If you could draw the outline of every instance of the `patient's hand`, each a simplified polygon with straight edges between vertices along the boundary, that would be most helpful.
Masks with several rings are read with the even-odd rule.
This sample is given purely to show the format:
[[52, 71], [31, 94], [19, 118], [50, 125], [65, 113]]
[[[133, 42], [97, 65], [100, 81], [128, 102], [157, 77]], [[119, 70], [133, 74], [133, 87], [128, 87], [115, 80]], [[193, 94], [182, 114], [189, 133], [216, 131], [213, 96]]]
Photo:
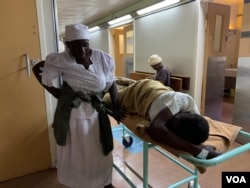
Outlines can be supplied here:
[[207, 157], [207, 159], [211, 159], [216, 157], [222, 154], [222, 152], [217, 152], [219, 151], [211, 150], [213, 151], [209, 151], [209, 153]]
[[205, 158], [207, 159], [211, 159], [218, 156], [222, 154], [221, 152], [216, 151], [216, 147], [211, 145], [202, 145], [202, 148], [208, 150], [209, 152], [207, 157]]
[[211, 145], [202, 145], [202, 148], [210, 151], [211, 150], [216, 150], [216, 147]]

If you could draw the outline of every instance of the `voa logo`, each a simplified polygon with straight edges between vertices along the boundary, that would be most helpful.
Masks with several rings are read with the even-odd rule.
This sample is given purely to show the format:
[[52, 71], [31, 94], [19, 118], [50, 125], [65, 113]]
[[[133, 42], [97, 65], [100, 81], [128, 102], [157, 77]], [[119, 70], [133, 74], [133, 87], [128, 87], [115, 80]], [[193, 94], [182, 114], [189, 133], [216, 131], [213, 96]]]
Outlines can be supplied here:
[[227, 183], [237, 183], [235, 184], [242, 183], [247, 183], [245, 177], [243, 176], [238, 177], [240, 176], [226, 176]]
[[222, 188], [250, 188], [250, 172], [222, 172]]

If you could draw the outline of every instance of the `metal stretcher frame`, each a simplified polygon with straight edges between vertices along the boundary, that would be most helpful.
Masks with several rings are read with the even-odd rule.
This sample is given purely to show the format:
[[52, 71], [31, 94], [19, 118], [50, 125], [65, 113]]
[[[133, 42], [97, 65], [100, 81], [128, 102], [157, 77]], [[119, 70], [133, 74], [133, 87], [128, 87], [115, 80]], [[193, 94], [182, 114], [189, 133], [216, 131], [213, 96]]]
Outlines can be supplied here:
[[[167, 151], [160, 148], [160, 147], [152, 144], [146, 141], [142, 140], [143, 142], [143, 177], [141, 178], [143, 181], [143, 188], [147, 188], [149, 187], [148, 176], [148, 151], [151, 147], [157, 151], [185, 170], [191, 174], [187, 177], [171, 185], [166, 186], [169, 188], [176, 188], [186, 183], [189, 183], [193, 181], [192, 185], [189, 184], [191, 188], [198, 188], [200, 187], [198, 183], [199, 172], [196, 166], [207, 167], [214, 166], [225, 161], [230, 159], [238, 155], [247, 151], [250, 151], [250, 142], [239, 146], [239, 147], [235, 148], [224, 153], [219, 156], [212, 159], [208, 159], [204, 160], [196, 158], [190, 155], [182, 154], [180, 154], [180, 157], [194, 165], [194, 169], [192, 169], [187, 166], [166, 152]], [[136, 188], [136, 186], [119, 168], [119, 167], [114, 164], [113, 165], [114, 169], [117, 171], [132, 188]], [[137, 137], [133, 132], [126, 127], [126, 125], [124, 125], [120, 128], [113, 128], [113, 132], [116, 131], [123, 129], [123, 134], [124, 136], [126, 131], [133, 135]], [[250, 140], [250, 133], [242, 131], [240, 131], [238, 136], [241, 136], [249, 140]]]

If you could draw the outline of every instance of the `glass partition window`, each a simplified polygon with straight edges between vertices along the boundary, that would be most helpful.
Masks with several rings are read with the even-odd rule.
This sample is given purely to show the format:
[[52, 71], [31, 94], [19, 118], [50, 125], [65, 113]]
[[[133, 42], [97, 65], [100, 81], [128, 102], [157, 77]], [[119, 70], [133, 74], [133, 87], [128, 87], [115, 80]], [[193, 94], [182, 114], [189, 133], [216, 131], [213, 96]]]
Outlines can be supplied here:
[[133, 39], [134, 41], [133, 36], [134, 38], [133, 30], [129, 30], [131, 31], [127, 31], [126, 34], [126, 53], [129, 54], [133, 54], [134, 48]]
[[223, 16], [221, 15], [216, 15], [215, 24], [214, 38], [214, 42], [213, 51], [215, 52], [219, 52], [221, 51], [222, 35], [223, 18]]

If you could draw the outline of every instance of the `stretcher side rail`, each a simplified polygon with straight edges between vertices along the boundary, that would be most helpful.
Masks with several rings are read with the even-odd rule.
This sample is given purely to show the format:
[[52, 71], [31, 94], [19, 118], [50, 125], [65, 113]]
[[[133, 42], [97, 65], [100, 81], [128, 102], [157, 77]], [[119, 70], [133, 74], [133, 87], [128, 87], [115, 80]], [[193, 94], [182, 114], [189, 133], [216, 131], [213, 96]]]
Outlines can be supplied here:
[[244, 144], [238, 147], [224, 153], [214, 158], [210, 159], [199, 159], [194, 157], [190, 155], [184, 154], [182, 154], [179, 156], [186, 160], [198, 166], [207, 167], [214, 166], [220, 163], [230, 159], [238, 155], [247, 151], [250, 151], [250, 133], [244, 131], [240, 131], [239, 134], [239, 136], [241, 136], [245, 138], [249, 139], [249, 143]]
[[[112, 131], [117, 131], [123, 129], [123, 134], [125, 134], [125, 132], [129, 132], [132, 135], [142, 140], [143, 142], [143, 177], [139, 177], [139, 178], [143, 180], [143, 188], [147, 188], [151, 187], [148, 181], [148, 150], [152, 148], [153, 149], [160, 153], [185, 170], [190, 173], [187, 177], [172, 184], [167, 186], [169, 188], [176, 188], [186, 183], [189, 183], [190, 181], [194, 181], [194, 185], [193, 188], [199, 188], [198, 181], [199, 173], [197, 169], [196, 168], [192, 169], [190, 168], [186, 165], [182, 163], [177, 159], [176, 159], [169, 153], [165, 150], [156, 145], [153, 144], [143, 140], [136, 135], [124, 125], [123, 124], [122, 128], [116, 128]], [[136, 186], [118, 167], [116, 164], [113, 164], [114, 169], [118, 172], [129, 185], [133, 188], [137, 187]], [[134, 174], [136, 175], [138, 176], [138, 174]]]
[[[180, 154], [180, 157], [194, 165], [194, 169], [189, 168], [189, 167], [182, 163], [177, 159], [172, 156], [164, 149], [158, 146], [143, 140], [143, 179], [143, 188], [147, 188], [149, 187], [148, 178], [148, 151], [151, 147], [157, 151], [185, 170], [189, 172], [191, 175], [189, 175], [181, 180], [171, 185], [167, 186], [169, 188], [176, 188], [186, 183], [193, 181], [193, 188], [198, 188], [200, 187], [198, 183], [199, 172], [196, 167], [196, 166], [207, 167], [215, 166], [216, 165], [230, 159], [247, 151], [250, 151], [250, 142], [233, 149], [230, 150], [222, 154], [221, 155], [211, 159], [199, 159], [188, 154]], [[136, 187], [127, 177], [124, 173], [120, 171], [117, 172], [129, 183], [131, 187]], [[250, 140], [250, 133], [244, 131], [240, 131], [238, 135], [246, 138]], [[124, 125], [123, 128], [124, 130], [137, 137], [137, 135], [136, 135]], [[116, 170], [118, 170], [115, 164], [114, 166]]]

